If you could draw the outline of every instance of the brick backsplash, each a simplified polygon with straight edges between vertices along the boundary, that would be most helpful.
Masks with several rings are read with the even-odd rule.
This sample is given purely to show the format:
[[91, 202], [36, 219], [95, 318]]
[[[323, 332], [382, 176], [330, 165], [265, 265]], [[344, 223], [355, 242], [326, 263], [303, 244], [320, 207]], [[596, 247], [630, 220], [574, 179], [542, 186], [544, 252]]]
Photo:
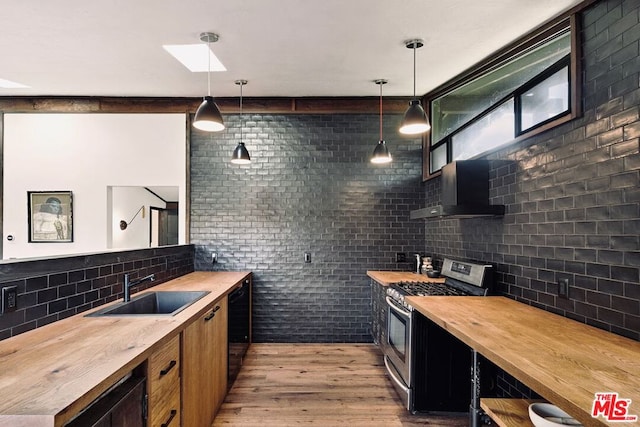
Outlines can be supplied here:
[[16, 285], [18, 290], [18, 308], [15, 312], [0, 314], [0, 340], [25, 332], [79, 313], [122, 297], [123, 274], [128, 273], [134, 278], [154, 273], [156, 281], [147, 282], [136, 287], [135, 292], [145, 289], [194, 271], [194, 247], [190, 245], [112, 252], [98, 254], [74, 256], [0, 264], [0, 286]]
[[[252, 165], [240, 166], [229, 164], [230, 156], [240, 136], [238, 115], [224, 115], [228, 130], [222, 133], [207, 135], [194, 130], [191, 137], [191, 242], [196, 245], [196, 270], [249, 270], [254, 272], [254, 341], [259, 342], [370, 342], [370, 288], [366, 270], [409, 270], [411, 263], [396, 263], [395, 252], [405, 252], [410, 262], [411, 254], [422, 249], [425, 231], [419, 222], [409, 220], [409, 212], [425, 203], [421, 196], [421, 142], [419, 138], [401, 137], [397, 131], [400, 115], [385, 115], [384, 135], [393, 157], [391, 165], [373, 165], [368, 161], [379, 138], [379, 117], [375, 114], [289, 114], [285, 115], [251, 114], [244, 117], [244, 139], [252, 158]], [[211, 252], [218, 252], [218, 264], [211, 264]], [[308, 252], [312, 261], [305, 264], [303, 255]]]
[[[446, 219], [425, 221], [426, 252], [435, 254], [440, 262], [443, 256], [494, 263], [498, 273], [498, 292], [523, 302], [640, 341], [640, 208], [639, 169], [640, 39], [639, 2], [630, 0], [599, 1], [584, 12], [582, 19], [584, 116], [553, 130], [488, 155], [492, 162], [491, 188], [492, 204], [506, 204], [506, 215], [502, 218]], [[423, 190], [429, 204], [438, 204], [440, 179], [427, 181]], [[569, 300], [557, 296], [559, 278], [568, 278], [571, 285]]]

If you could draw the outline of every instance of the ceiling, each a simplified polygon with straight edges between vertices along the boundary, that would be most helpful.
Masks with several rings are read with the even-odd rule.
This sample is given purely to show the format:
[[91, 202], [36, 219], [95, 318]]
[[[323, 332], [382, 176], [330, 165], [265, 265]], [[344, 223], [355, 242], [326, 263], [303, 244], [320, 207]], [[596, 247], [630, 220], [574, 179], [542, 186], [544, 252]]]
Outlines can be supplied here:
[[380, 78], [389, 79], [383, 94], [393, 96], [411, 96], [413, 92], [413, 52], [405, 47], [405, 40], [419, 38], [425, 41], [424, 47], [416, 51], [417, 71], [416, 93], [424, 94], [542, 23], [581, 2], [577, 0], [404, 0], [395, 2], [387, 0], [110, 0], [97, 1], [75, 0], [28, 0], [7, 2], [0, 15], [0, 78], [31, 86], [19, 89], [0, 89], [0, 96], [99, 96], [200, 97], [207, 92], [207, 73], [192, 73], [165, 51], [161, 45], [200, 43], [199, 33], [216, 32], [221, 39], [210, 47], [226, 67], [227, 72], [211, 73], [212, 96], [238, 96], [240, 90], [233, 82], [239, 79], [249, 80], [242, 93], [249, 97], [278, 96], [377, 96], [380, 90], [372, 81]]

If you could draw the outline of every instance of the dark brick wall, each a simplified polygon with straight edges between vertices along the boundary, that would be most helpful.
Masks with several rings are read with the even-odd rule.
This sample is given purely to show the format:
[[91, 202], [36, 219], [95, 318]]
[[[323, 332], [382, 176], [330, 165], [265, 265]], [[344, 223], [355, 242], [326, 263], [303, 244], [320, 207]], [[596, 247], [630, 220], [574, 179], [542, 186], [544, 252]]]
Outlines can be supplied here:
[[[229, 164], [230, 155], [239, 138], [238, 115], [224, 116], [228, 128], [224, 133], [207, 135], [194, 130], [191, 137], [191, 242], [196, 245], [196, 270], [249, 270], [254, 272], [254, 340], [258, 342], [370, 342], [370, 288], [366, 270], [394, 270], [411, 268], [409, 263], [396, 264], [395, 252], [411, 253], [421, 251], [424, 240], [423, 224], [409, 220], [409, 211], [421, 207], [421, 144], [419, 139], [401, 138], [397, 131], [399, 116], [386, 116], [384, 134], [395, 161], [389, 166], [371, 165], [369, 158], [378, 140], [378, 116], [374, 114], [298, 115], [245, 115], [244, 135], [253, 163], [247, 167]], [[212, 266], [211, 252], [218, 252], [219, 262]], [[311, 263], [304, 263], [304, 252], [311, 253]]]
[[79, 313], [122, 297], [123, 274], [128, 273], [134, 278], [154, 273], [156, 281], [141, 284], [133, 290], [137, 292], [193, 271], [195, 250], [192, 245], [178, 246], [105, 253], [92, 255], [74, 256], [0, 264], [0, 286], [18, 285], [18, 308], [15, 312], [0, 314], [0, 340], [25, 332]]
[[[638, 186], [640, 165], [639, 144], [640, 130], [639, 109], [640, 99], [639, 78], [640, 2], [631, 0], [599, 1], [582, 15], [584, 116], [548, 132], [487, 156], [493, 161], [491, 187], [492, 203], [505, 204], [507, 213], [503, 218], [445, 219], [425, 221], [426, 252], [436, 254], [439, 260], [444, 256], [495, 263], [498, 273], [498, 291], [520, 301], [640, 341], [640, 190]], [[439, 204], [440, 180], [435, 178], [424, 185], [429, 204]], [[570, 299], [557, 297], [559, 278], [568, 278], [571, 284]]]

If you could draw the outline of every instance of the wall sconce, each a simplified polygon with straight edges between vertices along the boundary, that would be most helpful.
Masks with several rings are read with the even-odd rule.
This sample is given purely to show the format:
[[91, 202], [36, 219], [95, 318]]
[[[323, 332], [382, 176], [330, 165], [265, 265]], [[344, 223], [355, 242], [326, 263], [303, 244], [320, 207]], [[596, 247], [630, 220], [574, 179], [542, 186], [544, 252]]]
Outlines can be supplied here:
[[140, 212], [142, 212], [141, 218], [145, 218], [145, 206], [143, 205], [136, 213], [132, 219], [128, 222], [121, 220], [119, 224], [121, 230], [125, 230], [132, 221], [137, 217]]

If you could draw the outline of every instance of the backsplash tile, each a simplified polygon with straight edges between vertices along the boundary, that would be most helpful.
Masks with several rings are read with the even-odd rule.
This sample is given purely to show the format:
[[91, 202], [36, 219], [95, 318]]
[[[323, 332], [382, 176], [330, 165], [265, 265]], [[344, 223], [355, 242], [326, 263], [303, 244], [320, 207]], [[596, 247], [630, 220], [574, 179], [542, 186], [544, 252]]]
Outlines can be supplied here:
[[0, 264], [0, 286], [14, 285], [18, 286], [18, 309], [14, 312], [0, 315], [0, 340], [31, 330], [114, 300], [122, 296], [123, 273], [129, 273], [138, 276], [156, 273], [156, 281], [144, 284], [136, 288], [136, 292], [188, 273], [194, 271], [194, 247], [189, 245], [135, 250], [91, 255], [87, 255]]

